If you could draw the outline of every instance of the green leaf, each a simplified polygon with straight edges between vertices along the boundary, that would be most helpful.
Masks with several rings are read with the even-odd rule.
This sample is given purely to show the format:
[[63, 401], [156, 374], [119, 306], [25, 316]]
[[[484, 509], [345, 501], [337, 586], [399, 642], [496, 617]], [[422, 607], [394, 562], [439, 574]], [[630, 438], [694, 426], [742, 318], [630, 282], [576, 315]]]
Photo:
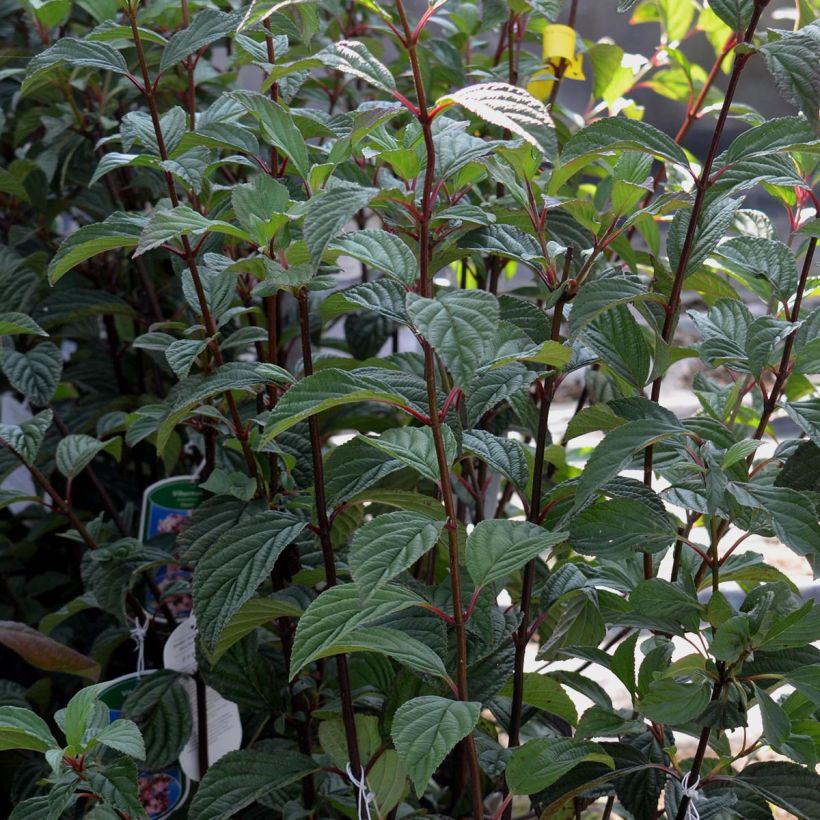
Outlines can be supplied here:
[[569, 738], [537, 738], [528, 742], [514, 750], [507, 767], [506, 776], [508, 786], [514, 794], [527, 795], [542, 791], [562, 778], [579, 764], [593, 762], [603, 764], [610, 768], [614, 768], [614, 761], [599, 745], [590, 741], [579, 741]]
[[327, 589], [314, 600], [299, 620], [294, 640], [289, 677], [294, 678], [302, 668], [320, 658], [335, 653], [330, 647], [341, 642], [354, 633], [357, 628], [413, 606], [422, 605], [424, 601], [416, 594], [395, 585], [388, 585], [372, 593], [366, 600], [362, 600], [362, 592], [356, 584], [343, 584]]
[[268, 624], [279, 618], [297, 618], [301, 616], [302, 610], [295, 601], [283, 594], [266, 597], [254, 597], [245, 602], [233, 615], [225, 625], [210, 655], [212, 661], [215, 665], [225, 652], [235, 644], [258, 627]]
[[21, 425], [17, 425], [0, 423], [0, 444], [4, 444], [22, 458], [26, 463], [30, 464], [34, 462], [47, 432], [53, 420], [53, 411], [45, 410], [38, 413]]
[[755, 697], [761, 710], [764, 737], [769, 744], [776, 748], [786, 742], [791, 734], [791, 722], [785, 710], [773, 700], [771, 696], [763, 689], [754, 684]]
[[361, 493], [404, 466], [402, 462], [389, 456], [386, 452], [376, 449], [366, 442], [359, 439], [353, 439], [340, 445], [328, 454], [325, 465], [325, 477], [329, 508], [334, 508]]
[[651, 367], [651, 352], [641, 327], [625, 305], [617, 305], [610, 309], [604, 311], [586, 326], [581, 336], [582, 342], [600, 356], [605, 364], [616, 374], [640, 390], [645, 386], [650, 375]]
[[105, 43], [68, 37], [61, 37], [51, 47], [36, 55], [29, 61], [21, 91], [24, 95], [34, 86], [41, 77], [57, 66], [64, 64], [73, 68], [90, 68], [102, 71], [110, 71], [120, 74], [128, 74], [128, 67], [123, 57], [118, 50]]
[[24, 354], [13, 350], [0, 351], [0, 367], [13, 388], [19, 391], [32, 403], [39, 406], [47, 405], [51, 400], [57, 388], [62, 372], [63, 361], [60, 349], [53, 343], [46, 340]]
[[201, 638], [208, 649], [213, 650], [226, 624], [253, 595], [260, 584], [268, 578], [276, 560], [283, 550], [297, 538], [307, 524], [304, 520], [282, 511], [268, 510], [233, 527], [208, 548], [196, 564], [193, 580], [194, 609]]
[[99, 677], [100, 667], [96, 662], [73, 649], [46, 636], [25, 624], [12, 621], [0, 621], [0, 643], [17, 654], [28, 663], [38, 669], [50, 672], [61, 672], [95, 680]]
[[196, 794], [190, 806], [188, 816], [193, 820], [226, 820], [253, 803], [277, 790], [283, 789], [321, 768], [311, 758], [291, 751], [278, 751], [274, 753], [244, 749], [227, 753], [210, 767], [203, 777]]
[[555, 194], [571, 176], [595, 159], [614, 155], [627, 150], [646, 153], [673, 164], [688, 167], [688, 161], [684, 152], [669, 136], [647, 123], [620, 117], [612, 117], [599, 120], [575, 133], [566, 143], [561, 154], [559, 167], [553, 171], [549, 186], [549, 192]]
[[44, 720], [29, 709], [15, 706], [0, 706], [0, 751], [23, 749], [42, 752], [60, 747]]
[[355, 652], [371, 652], [380, 654], [418, 672], [450, 680], [442, 659], [423, 642], [396, 629], [378, 626], [365, 626], [348, 633], [327, 646], [323, 652], [323, 656]]
[[820, 815], [820, 775], [803, 766], [783, 761], [769, 761], [771, 762], [754, 763], [746, 767], [732, 781], [734, 786], [748, 789], [763, 797], [766, 801], [776, 805], [804, 820], [812, 820]]
[[[359, 440], [379, 449], [417, 471], [421, 475], [433, 481], [438, 481], [441, 477], [433, 433], [431, 428], [403, 427], [387, 430], [380, 437], [366, 436], [359, 436]], [[443, 426], [442, 431], [447, 464], [451, 466], [456, 456], [457, 447], [455, 438], [449, 427]]]
[[164, 353], [169, 365], [178, 378], [186, 378], [198, 356], [208, 347], [208, 339], [179, 339], [173, 341], [165, 347]]
[[754, 10], [754, 0], [710, 0], [709, 6], [715, 13], [733, 32], [740, 33], [745, 32], [751, 19], [752, 14]]
[[677, 527], [673, 518], [637, 500], [628, 498], [618, 498], [591, 505], [583, 509], [572, 519], [569, 530], [570, 544], [576, 552], [613, 560], [624, 557], [634, 550], [656, 552], [670, 546], [677, 537]]
[[568, 534], [564, 532], [551, 532], [529, 522], [500, 519], [493, 519], [479, 522], [468, 536], [466, 548], [466, 566], [471, 578], [476, 586], [485, 586], [490, 583], [504, 578], [544, 552], [566, 540]]
[[244, 231], [224, 221], [210, 219], [186, 205], [180, 205], [171, 209], [159, 208], [154, 211], [143, 229], [133, 256], [137, 257], [174, 239], [191, 235], [195, 236], [208, 232], [222, 233], [241, 239], [249, 240], [250, 238]]
[[630, 421], [608, 432], [603, 440], [594, 450], [578, 482], [573, 509], [577, 510], [605, 484], [627, 467], [636, 453], [653, 444], [684, 433], [683, 428], [670, 421], [650, 418], [649, 419]]
[[753, 236], [745, 236], [731, 239], [718, 247], [717, 254], [726, 264], [727, 269], [745, 276], [763, 278], [771, 284], [773, 293], [781, 303], [790, 300], [797, 288], [797, 267], [791, 252], [785, 244], [777, 240]]
[[398, 236], [379, 229], [365, 229], [346, 234], [331, 241], [330, 248], [358, 260], [368, 267], [378, 270], [397, 279], [405, 285], [412, 286], [418, 277], [419, 267], [418, 262], [413, 252]]
[[[726, 197], [716, 200], [705, 207], [700, 215], [692, 248], [687, 261], [685, 272], [693, 272], [713, 252], [733, 221], [740, 201]], [[667, 244], [670, 265], [674, 271], [679, 265], [692, 210], [684, 209], [677, 212], [670, 227]]]
[[591, 322], [604, 312], [614, 308], [618, 305], [625, 305], [647, 300], [658, 300], [658, 295], [649, 293], [641, 283], [631, 278], [613, 276], [586, 282], [573, 301], [569, 320], [570, 336], [575, 337]]
[[349, 563], [353, 577], [363, 590], [374, 591], [410, 567], [434, 546], [443, 529], [443, 521], [432, 521], [428, 516], [413, 512], [397, 511], [378, 516], [356, 531], [351, 542]]
[[396, 89], [395, 79], [389, 69], [373, 56], [362, 42], [350, 40], [339, 40], [319, 52], [316, 57], [324, 66], [361, 79], [382, 90], [391, 93]]
[[176, 33], [164, 48], [160, 63], [160, 71], [164, 72], [183, 60], [189, 55], [200, 50], [222, 38], [234, 33], [239, 20], [237, 12], [225, 13], [212, 9], [202, 9], [195, 14], [189, 27]]
[[177, 673], [166, 670], [158, 670], [141, 678], [136, 688], [129, 693], [122, 707], [122, 716], [133, 721], [141, 731], [145, 747], [145, 767], [151, 770], [160, 770], [173, 765], [190, 737], [192, 729], [192, 719], [190, 701]]
[[759, 156], [763, 157], [788, 150], [794, 147], [817, 141], [817, 135], [812, 124], [803, 117], [793, 117], [768, 119], [763, 123], [747, 130], [736, 137], [727, 150], [716, 159], [716, 167], [730, 165]]
[[810, 123], [817, 123], [820, 106], [820, 76], [817, 71], [817, 50], [820, 43], [820, 28], [816, 21], [795, 32], [786, 33], [776, 39], [771, 39], [760, 48], [768, 67], [781, 94], [789, 101], [800, 108]]
[[711, 688], [707, 682], [693, 683], [685, 683], [666, 678], [662, 678], [651, 682], [648, 690], [639, 703], [640, 711], [651, 720], [663, 724], [681, 725], [695, 719], [705, 710], [711, 700]]
[[145, 746], [139, 729], [135, 723], [127, 719], [116, 719], [94, 737], [97, 742], [138, 760], [144, 760], [146, 756]]
[[435, 696], [425, 696], [411, 699], [400, 706], [394, 715], [391, 733], [396, 749], [405, 765], [418, 795], [423, 794], [433, 773], [455, 745], [472, 731], [479, 719], [481, 704], [477, 702], [454, 701]]
[[262, 442], [267, 442], [312, 415], [343, 405], [367, 401], [379, 401], [398, 406], [407, 405], [407, 399], [388, 384], [370, 376], [352, 371], [327, 369], [305, 378], [286, 391], [269, 417]]
[[386, 278], [375, 281], [363, 283], [355, 286], [340, 293], [346, 302], [378, 313], [392, 322], [403, 324], [409, 324], [409, 319], [405, 307], [406, 288], [401, 284]]
[[[578, 719], [576, 708], [572, 700], [561, 685], [551, 677], [537, 672], [530, 672], [523, 675], [523, 703], [564, 719], [571, 725], [575, 725]], [[506, 697], [512, 697], [514, 685], [510, 682], [505, 685], [500, 694]]]
[[478, 365], [491, 352], [496, 336], [499, 318], [498, 300], [492, 295], [478, 290], [453, 290], [440, 293], [433, 300], [410, 293], [407, 298], [407, 309], [411, 319], [417, 330], [437, 352], [453, 377], [455, 384], [463, 389], [472, 383], [475, 378]]
[[532, 145], [548, 158], [554, 158], [556, 153], [555, 127], [546, 106], [524, 89], [506, 83], [489, 82], [470, 86], [439, 98], [436, 102], [436, 106], [458, 105], [483, 120], [513, 133]]
[[517, 227], [505, 224], [493, 224], [479, 228], [468, 233], [458, 242], [460, 247], [471, 251], [496, 255], [515, 260], [527, 265], [534, 266], [543, 261], [543, 251], [536, 239]]
[[110, 452], [118, 460], [122, 446], [122, 439], [118, 437], [103, 442], [83, 434], [70, 434], [59, 441], [56, 453], [56, 464], [58, 469], [66, 478], [73, 479], [87, 467], [98, 453], [105, 451]]
[[510, 480], [517, 489], [521, 491], [525, 490], [527, 486], [529, 471], [524, 452], [519, 442], [515, 439], [496, 436], [486, 430], [477, 429], [464, 431], [462, 438], [462, 444], [464, 451], [477, 457], [483, 461], [494, 470]]
[[310, 162], [307, 145], [303, 136], [295, 124], [291, 113], [265, 95], [248, 91], [229, 92], [229, 97], [238, 101], [259, 123], [264, 140], [285, 154], [294, 168], [302, 179], [307, 179], [310, 168]]
[[309, 200], [305, 215], [303, 236], [310, 252], [310, 262], [313, 267], [317, 269], [324, 252], [331, 240], [337, 236], [359, 210], [365, 207], [377, 193], [376, 189], [357, 186], [339, 185], [316, 195]]
[[816, 445], [820, 446], [820, 399], [807, 399], [807, 400], [796, 402], [789, 402], [784, 405], [785, 409], [794, 422], [799, 426]]
[[0, 314], [0, 336], [8, 336], [26, 334], [30, 334], [42, 336], [50, 335], [45, 331], [30, 317], [24, 313], [14, 312], [5, 312]]

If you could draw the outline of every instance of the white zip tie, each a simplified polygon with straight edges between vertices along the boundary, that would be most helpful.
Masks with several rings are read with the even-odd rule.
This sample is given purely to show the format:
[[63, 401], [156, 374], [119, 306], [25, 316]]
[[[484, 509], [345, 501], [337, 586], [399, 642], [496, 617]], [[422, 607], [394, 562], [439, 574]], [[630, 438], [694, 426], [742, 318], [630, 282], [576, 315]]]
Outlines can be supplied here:
[[138, 618], [130, 630], [130, 635], [136, 644], [135, 649], [137, 653], [137, 663], [136, 672], [139, 677], [145, 672], [145, 640], [150, 622], [150, 617], [146, 615], [145, 620], [141, 623]]
[[680, 781], [683, 796], [690, 798], [687, 808], [686, 820], [700, 820], [700, 816], [695, 804], [700, 792], [700, 776], [696, 777], [693, 783], [690, 784], [690, 778], [691, 772], [687, 772]]
[[370, 804], [376, 796], [368, 789], [366, 781], [364, 769], [361, 770], [361, 778], [357, 779], [354, 775], [350, 764], [348, 761], [346, 768], [347, 775], [351, 783], [357, 789], [357, 813], [359, 820], [371, 820]]

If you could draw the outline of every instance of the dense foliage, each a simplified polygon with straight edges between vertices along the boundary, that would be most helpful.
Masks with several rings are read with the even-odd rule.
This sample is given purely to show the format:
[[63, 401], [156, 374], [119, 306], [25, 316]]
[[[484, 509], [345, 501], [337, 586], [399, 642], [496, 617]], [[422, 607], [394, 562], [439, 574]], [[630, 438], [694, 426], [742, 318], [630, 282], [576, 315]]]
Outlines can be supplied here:
[[[3, 789], [12, 818], [144, 817], [138, 772], [166, 771], [203, 723], [206, 690], [238, 705], [244, 741], [216, 761], [200, 750], [203, 778], [179, 816], [208, 820], [230, 817], [565, 817], [772, 818], [772, 804], [801, 818], [819, 818], [820, 609], [746, 540], [778, 541], [813, 566], [820, 551], [820, 310], [814, 305], [820, 29], [811, 0], [598, 0], [595, 13], [613, 20], [625, 11], [653, 48], [641, 56], [573, 31], [580, 0], [441, 0], [426, 8], [396, 0], [150, 0], [2, 0], [0, 92], [0, 385], [6, 391], [0, 435], [0, 534], [0, 741]], [[140, 521], [142, 491], [175, 474], [198, 500], [154, 531]], [[197, 663], [183, 669], [163, 658], [163, 645], [185, 614], [189, 594], [197, 622]], [[116, 711], [98, 685], [135, 669], [134, 636], [150, 668]], [[745, 87], [747, 99], [780, 94], [794, 114], [770, 119], [734, 99]], [[760, 713], [763, 727], [732, 746], [727, 735]], [[653, 105], [677, 103], [676, 121], [650, 126]], [[765, 90], [746, 87], [748, 66], [768, 68]], [[669, 371], [695, 413], [670, 405]], [[570, 421], [556, 419], [558, 402], [576, 406]]]

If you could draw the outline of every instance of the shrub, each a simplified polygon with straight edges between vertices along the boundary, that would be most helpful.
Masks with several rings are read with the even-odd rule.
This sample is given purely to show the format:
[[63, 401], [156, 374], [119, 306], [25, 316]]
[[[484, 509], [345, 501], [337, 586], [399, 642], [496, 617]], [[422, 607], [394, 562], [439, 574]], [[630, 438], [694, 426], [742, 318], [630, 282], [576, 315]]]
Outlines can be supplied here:
[[[6, 779], [16, 818], [90, 813], [97, 818], [140, 816], [135, 758], [146, 771], [165, 771], [206, 723], [206, 687], [238, 706], [245, 740], [214, 753], [202, 743], [196, 763], [206, 772], [186, 811], [197, 820], [242, 816], [492, 816], [579, 817], [592, 806], [629, 818], [772, 817], [770, 803], [802, 818], [820, 817], [816, 719], [820, 696], [819, 610], [770, 559], [778, 542], [813, 566], [819, 549], [820, 310], [814, 308], [819, 30], [811, 2], [622, 0], [619, 9], [660, 42], [649, 58], [574, 33], [578, 0], [440, 1], [424, 9], [388, 3], [89, 0], [23, 0], [0, 5], [9, 66], [2, 73], [2, 369], [8, 410], [0, 429], [2, 475], [24, 467], [2, 491], [4, 680], [0, 748], [9, 749]], [[89, 687], [60, 747], [42, 719], [67, 702], [83, 678], [108, 681], [134, 668], [133, 629], [149, 669], [121, 705], [123, 743]], [[769, 120], [735, 98], [750, 65], [765, 66], [793, 114]], [[191, 599], [197, 628], [195, 662], [178, 645]], [[678, 103], [678, 121], [648, 124], [661, 101]], [[767, 28], [780, 6], [793, 10], [794, 30]], [[692, 61], [690, 43], [712, 48], [707, 65]], [[668, 374], [686, 389], [685, 401], [672, 401]], [[762, 717], [762, 734], [745, 731], [751, 710]], [[764, 552], [748, 550], [748, 537], [770, 538]], [[595, 12], [617, 19], [614, 0]], [[569, 423], [557, 404], [575, 404]]]

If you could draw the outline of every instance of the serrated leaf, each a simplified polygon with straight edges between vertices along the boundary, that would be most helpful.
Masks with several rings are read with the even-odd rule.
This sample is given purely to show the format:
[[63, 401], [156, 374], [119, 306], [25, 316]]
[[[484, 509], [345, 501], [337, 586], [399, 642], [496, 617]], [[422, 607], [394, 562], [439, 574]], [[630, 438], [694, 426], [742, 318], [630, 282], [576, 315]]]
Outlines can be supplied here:
[[42, 753], [50, 749], [58, 748], [58, 744], [44, 720], [30, 709], [8, 705], [0, 706], [0, 751], [19, 749], [31, 750]]
[[403, 467], [402, 462], [358, 439], [353, 439], [342, 444], [329, 453], [325, 465], [325, 475], [328, 504], [331, 509], [358, 495], [387, 476]]
[[206, 8], [194, 15], [190, 26], [174, 34], [164, 48], [160, 62], [160, 71], [165, 72], [194, 52], [198, 52], [205, 47], [234, 32], [239, 21], [239, 12], [226, 13]]
[[146, 756], [145, 747], [142, 736], [138, 727], [133, 721], [126, 719], [116, 719], [94, 737], [97, 742], [138, 760], [144, 760]]
[[251, 804], [271, 793], [298, 781], [321, 768], [310, 758], [292, 751], [279, 751], [273, 753], [245, 749], [227, 753], [210, 767], [203, 777], [189, 810], [190, 820], [226, 820]]
[[580, 288], [576, 297], [573, 301], [569, 321], [571, 338], [577, 336], [585, 327], [602, 313], [617, 306], [648, 300], [657, 300], [657, 294], [652, 294], [639, 282], [631, 278], [614, 276], [587, 282]]
[[[404, 427], [387, 430], [380, 437], [360, 436], [359, 440], [379, 449], [410, 467], [426, 478], [437, 482], [441, 478], [433, 434], [431, 428]], [[444, 426], [442, 432], [448, 466], [452, 464], [456, 456], [457, 447], [455, 438], [449, 428]]]
[[207, 232], [223, 233], [241, 239], [250, 240], [249, 236], [242, 230], [222, 220], [212, 220], [186, 205], [180, 205], [171, 209], [157, 208], [143, 228], [133, 257], [137, 257], [174, 239], [190, 235], [197, 236]]
[[706, 682], [692, 683], [684, 683], [671, 679], [662, 679], [651, 681], [647, 692], [640, 700], [640, 712], [652, 720], [662, 724], [680, 725], [697, 718], [708, 706], [711, 696], [711, 688]]
[[316, 55], [317, 59], [327, 67], [362, 79], [374, 86], [389, 93], [395, 90], [396, 86], [393, 76], [389, 69], [373, 56], [361, 42], [350, 40], [340, 40], [328, 46]]
[[[571, 725], [576, 725], [578, 718], [576, 708], [572, 700], [561, 685], [556, 680], [543, 674], [535, 672], [531, 672], [523, 674], [523, 703], [564, 719]], [[512, 698], [513, 686], [511, 681], [501, 690], [500, 695]]]
[[0, 336], [25, 335], [31, 334], [41, 336], [48, 336], [49, 334], [44, 330], [30, 317], [24, 313], [14, 312], [5, 312], [0, 314]]
[[335, 654], [331, 648], [353, 634], [357, 628], [413, 606], [422, 605], [424, 600], [408, 590], [395, 585], [388, 585], [372, 593], [365, 602], [362, 597], [363, 593], [355, 583], [335, 586], [324, 591], [314, 600], [299, 620], [294, 640], [289, 677], [294, 678], [302, 668], [329, 653]]
[[745, 32], [754, 10], [754, 0], [710, 0], [709, 6], [715, 13], [733, 32], [740, 33]]
[[724, 261], [728, 269], [746, 276], [763, 278], [770, 283], [773, 293], [779, 301], [788, 301], [797, 289], [797, 272], [794, 258], [788, 247], [780, 241], [758, 237], [737, 237], [724, 242], [717, 248], [716, 255]]
[[49, 48], [33, 57], [28, 64], [26, 76], [21, 88], [24, 94], [33, 87], [41, 76], [56, 66], [64, 64], [74, 68], [90, 68], [102, 71], [110, 71], [120, 74], [128, 74], [128, 67], [123, 57], [118, 50], [105, 43], [69, 37], [61, 37]]
[[358, 211], [365, 207], [377, 193], [376, 189], [357, 186], [346, 186], [341, 185], [319, 193], [309, 200], [304, 221], [304, 238], [310, 252], [310, 260], [313, 267], [317, 269], [322, 256], [329, 243], [342, 230]]
[[[713, 251], [732, 223], [740, 201], [726, 197], [714, 201], [704, 208], [699, 217], [694, 239], [686, 265], [686, 272], [693, 272]], [[690, 209], [677, 211], [670, 228], [667, 240], [667, 248], [671, 269], [678, 269], [691, 215]]]
[[465, 563], [471, 578], [476, 586], [483, 586], [503, 578], [522, 567], [530, 560], [565, 540], [568, 534], [564, 532], [550, 532], [530, 522], [494, 519], [479, 522], [467, 537]]
[[796, 32], [789, 32], [778, 38], [765, 43], [760, 49], [777, 86], [783, 96], [800, 108], [810, 122], [817, 122], [820, 105], [820, 74], [818, 70], [816, 57], [820, 36], [820, 28], [816, 21]]
[[431, 648], [421, 641], [406, 634], [400, 630], [379, 626], [362, 626], [328, 645], [323, 652], [323, 656], [345, 653], [362, 652], [372, 652], [380, 654], [418, 672], [449, 680], [449, 676], [442, 660]]
[[0, 367], [13, 388], [17, 390], [31, 402], [38, 406], [48, 405], [56, 391], [62, 372], [63, 362], [61, 350], [54, 343], [46, 341], [24, 353], [11, 350], [0, 351]]
[[263, 441], [268, 441], [312, 415], [338, 406], [365, 401], [378, 401], [397, 406], [406, 405], [407, 399], [388, 384], [355, 371], [327, 369], [305, 378], [287, 390], [268, 419]]
[[264, 140], [274, 146], [288, 157], [293, 167], [303, 179], [307, 179], [310, 168], [310, 161], [306, 142], [296, 125], [290, 112], [268, 97], [259, 93], [247, 91], [234, 91], [229, 94], [230, 98], [238, 101], [259, 123]]
[[165, 357], [169, 365], [178, 378], [185, 378], [189, 373], [197, 357], [208, 347], [208, 339], [175, 339], [164, 348]]
[[191, 735], [192, 727], [192, 718], [189, 698], [176, 673], [168, 670], [159, 670], [141, 678], [137, 686], [128, 695], [122, 706], [122, 715], [136, 723], [142, 734], [145, 746], [145, 767], [154, 770], [163, 769], [174, 764]]
[[376, 590], [410, 567], [430, 549], [434, 546], [443, 529], [443, 521], [432, 521], [428, 516], [406, 511], [395, 511], [378, 516], [357, 530], [351, 542], [349, 561], [353, 577], [363, 590], [371, 591]]
[[455, 701], [435, 696], [425, 696], [411, 699], [402, 704], [394, 715], [391, 732], [395, 747], [404, 763], [418, 795], [423, 794], [434, 771], [455, 745], [472, 731], [479, 719], [481, 704], [476, 702]]
[[587, 506], [572, 519], [569, 530], [570, 544], [576, 552], [613, 560], [624, 557], [634, 550], [656, 552], [670, 546], [678, 535], [674, 520], [668, 515], [663, 515], [639, 501], [627, 498], [617, 498]]
[[580, 741], [569, 738], [536, 738], [515, 749], [509, 761], [506, 771], [507, 785], [514, 794], [527, 795], [542, 791], [557, 781], [581, 763], [588, 762], [600, 763], [610, 768], [614, 768], [614, 761], [599, 745], [590, 741]]
[[210, 653], [210, 658], [214, 664], [235, 644], [258, 627], [272, 622], [278, 618], [297, 618], [301, 616], [302, 610], [295, 601], [282, 594], [266, 597], [254, 597], [245, 602], [231, 617], [224, 627], [213, 649]]
[[637, 151], [653, 155], [659, 159], [688, 168], [688, 163], [685, 153], [669, 136], [647, 123], [622, 117], [611, 117], [596, 121], [577, 132], [566, 143], [561, 153], [559, 167], [554, 171], [549, 183], [549, 193], [556, 193], [571, 176], [593, 160], [625, 151]]
[[732, 164], [759, 156], [766, 156], [774, 153], [786, 151], [795, 146], [816, 142], [818, 136], [811, 123], [803, 117], [794, 116], [780, 118], [768, 119], [763, 123], [747, 130], [736, 137], [725, 152], [716, 159], [716, 167]]
[[439, 98], [436, 102], [436, 106], [459, 105], [481, 119], [509, 131], [527, 141], [548, 158], [554, 158], [556, 151], [555, 129], [550, 115], [545, 105], [524, 89], [505, 83], [489, 82], [470, 86]]
[[474, 380], [477, 367], [490, 351], [495, 340], [499, 317], [498, 299], [486, 292], [474, 290], [470, 291], [453, 290], [440, 293], [434, 300], [408, 293], [407, 309], [411, 319], [417, 330], [437, 352], [452, 375], [456, 385], [465, 389]]
[[213, 651], [225, 626], [242, 605], [253, 596], [257, 588], [269, 575], [278, 557], [285, 548], [297, 538], [307, 524], [304, 520], [282, 511], [269, 510], [235, 526], [208, 548], [196, 564], [193, 580], [193, 599], [200, 635], [206, 647]]
[[784, 405], [787, 412], [792, 419], [809, 437], [816, 445], [820, 446], [820, 399], [807, 399], [807, 400], [796, 402], [789, 402]]
[[464, 451], [478, 457], [494, 470], [510, 480], [516, 488], [522, 491], [526, 488], [529, 474], [529, 470], [523, 450], [519, 442], [515, 439], [496, 436], [485, 430], [476, 429], [464, 431], [462, 438], [462, 444]]
[[371, 282], [366, 282], [341, 292], [346, 302], [354, 304], [367, 310], [376, 312], [390, 321], [402, 324], [409, 324], [409, 319], [405, 306], [406, 289], [402, 284], [388, 279], [382, 279]]
[[358, 260], [368, 267], [378, 270], [397, 279], [406, 285], [412, 286], [418, 277], [419, 266], [416, 257], [410, 249], [399, 237], [384, 230], [372, 229], [366, 229], [346, 234], [331, 241], [330, 248]]
[[683, 428], [668, 421], [657, 419], [646, 419], [628, 422], [608, 432], [603, 440], [593, 452], [578, 482], [575, 498], [574, 509], [578, 510], [598, 489], [620, 473], [630, 462], [634, 454], [648, 446], [683, 433]]
[[535, 238], [516, 226], [503, 224], [492, 224], [477, 229], [470, 232], [460, 239], [459, 246], [468, 250], [484, 253], [489, 253], [518, 261], [531, 266], [543, 260], [543, 251]]
[[744, 768], [740, 774], [733, 779], [733, 784], [753, 791], [768, 801], [805, 820], [811, 820], [820, 814], [820, 776], [806, 767], [783, 761], [769, 761], [760, 763], [754, 763]]
[[79, 475], [98, 453], [105, 451], [112, 453], [118, 459], [122, 445], [122, 439], [118, 437], [104, 441], [100, 441], [90, 436], [82, 434], [70, 434], [61, 439], [56, 449], [56, 462], [58, 470], [67, 478], [72, 479]]
[[53, 411], [45, 410], [40, 412], [28, 420], [19, 425], [0, 423], [0, 442], [8, 446], [27, 463], [34, 463], [45, 436], [53, 420]]

